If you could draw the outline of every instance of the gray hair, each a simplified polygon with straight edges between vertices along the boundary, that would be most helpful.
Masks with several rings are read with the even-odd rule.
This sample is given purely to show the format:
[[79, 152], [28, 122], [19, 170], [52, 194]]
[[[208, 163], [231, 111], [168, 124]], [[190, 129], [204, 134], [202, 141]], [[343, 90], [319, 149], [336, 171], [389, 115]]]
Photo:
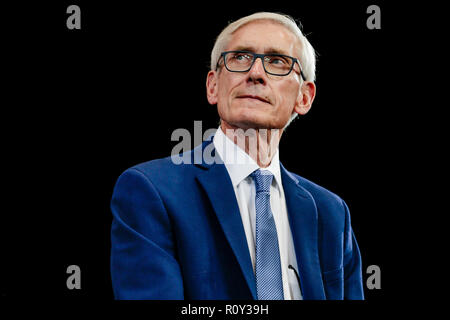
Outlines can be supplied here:
[[[269, 20], [280, 24], [285, 27], [295, 35], [301, 44], [301, 48], [298, 56], [306, 81], [315, 81], [316, 59], [316, 54], [314, 49], [301, 30], [301, 24], [298, 26], [293, 18], [287, 15], [283, 14], [268, 12], [259, 12], [239, 19], [231, 23], [226, 27], [222, 31], [217, 38], [211, 53], [211, 70], [216, 70], [217, 63], [220, 58], [221, 54], [226, 48], [234, 32], [243, 26], [251, 22], [261, 20]], [[285, 127], [285, 129], [298, 114], [294, 113], [288, 122]]]
[[211, 70], [216, 70], [216, 67], [221, 54], [226, 48], [230, 40], [233, 33], [243, 26], [251, 22], [259, 20], [271, 20], [284, 26], [294, 34], [298, 39], [302, 47], [298, 55], [302, 68], [304, 74], [307, 81], [315, 81], [316, 57], [315, 50], [307, 39], [303, 34], [299, 26], [298, 26], [293, 18], [287, 15], [269, 12], [259, 12], [254, 14], [247, 16], [229, 24], [226, 28], [224, 28], [217, 38], [211, 53]]

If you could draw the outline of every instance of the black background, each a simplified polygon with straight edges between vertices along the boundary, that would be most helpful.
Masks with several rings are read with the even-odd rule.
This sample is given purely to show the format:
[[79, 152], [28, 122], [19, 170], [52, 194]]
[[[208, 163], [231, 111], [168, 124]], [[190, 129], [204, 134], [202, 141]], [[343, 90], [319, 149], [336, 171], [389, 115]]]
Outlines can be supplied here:
[[[6, 152], [3, 157], [3, 180], [5, 185], [2, 236], [3, 255], [1, 281], [1, 296], [9, 298], [93, 299], [109, 301], [113, 298], [109, 272], [110, 222], [109, 203], [116, 178], [128, 167], [147, 160], [168, 156], [176, 143], [171, 141], [171, 133], [178, 128], [185, 128], [193, 133], [194, 120], [203, 120], [203, 130], [218, 127], [217, 107], [207, 104], [205, 86], [211, 50], [216, 37], [228, 22], [258, 11], [270, 11], [286, 13], [301, 21], [305, 33], [317, 52], [317, 95], [310, 113], [292, 123], [280, 142], [280, 159], [286, 168], [335, 192], [349, 204], [354, 229], [362, 255], [364, 280], [368, 276], [364, 271], [372, 263], [381, 267], [381, 290], [365, 290], [368, 302], [395, 300], [413, 293], [405, 288], [412, 283], [405, 273], [411, 264], [409, 238], [400, 230], [406, 225], [403, 186], [408, 183], [404, 153], [410, 147], [406, 125], [412, 107], [407, 103], [401, 79], [408, 79], [404, 53], [410, 44], [407, 27], [402, 21], [409, 17], [406, 6], [394, 7], [383, 1], [326, 2], [275, 2], [270, 5], [260, 2], [168, 2], [155, 4], [124, 1], [74, 1], [14, 5], [3, 10], [5, 84], [2, 135]], [[82, 273], [82, 290], [66, 289], [66, 268], [73, 264], [80, 266]], [[381, 7], [381, 31], [366, 28], [367, 8], [372, 3]], [[68, 30], [66, 9], [72, 3], [81, 7], [81, 30]], [[161, 55], [168, 56], [170, 63], [161, 63]]]

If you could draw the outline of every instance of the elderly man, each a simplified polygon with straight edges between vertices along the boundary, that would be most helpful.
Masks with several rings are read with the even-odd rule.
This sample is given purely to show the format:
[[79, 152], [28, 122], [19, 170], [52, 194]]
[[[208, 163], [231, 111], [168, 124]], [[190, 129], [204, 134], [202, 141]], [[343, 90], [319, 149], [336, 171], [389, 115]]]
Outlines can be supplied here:
[[192, 150], [188, 156], [193, 158], [209, 147], [218, 161], [194, 161], [190, 163], [175, 164], [170, 157], [139, 164], [125, 171], [119, 178], [114, 190], [111, 205], [113, 215], [111, 261], [111, 273], [115, 297], [119, 299], [254, 299], [265, 300], [318, 299], [363, 299], [360, 252], [351, 226], [348, 206], [337, 195], [285, 169], [279, 161], [278, 144], [284, 130], [295, 116], [307, 114], [315, 97], [315, 54], [313, 48], [292, 19], [284, 15], [262, 12], [239, 19], [225, 28], [216, 40], [211, 57], [211, 70], [206, 77], [207, 97], [210, 104], [217, 105], [221, 123], [213, 139]]

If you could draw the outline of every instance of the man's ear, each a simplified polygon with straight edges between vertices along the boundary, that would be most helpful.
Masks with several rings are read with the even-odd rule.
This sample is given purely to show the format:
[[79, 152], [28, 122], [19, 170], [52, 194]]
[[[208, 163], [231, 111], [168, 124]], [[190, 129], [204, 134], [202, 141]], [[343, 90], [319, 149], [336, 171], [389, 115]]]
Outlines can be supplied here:
[[294, 111], [300, 115], [305, 115], [310, 109], [314, 100], [316, 92], [316, 87], [314, 83], [309, 81], [303, 83], [301, 87], [301, 91], [296, 101], [296, 103], [294, 107]]
[[208, 102], [212, 105], [216, 105], [218, 100], [217, 98], [218, 94], [217, 85], [218, 72], [212, 70], [208, 72], [206, 82], [207, 98]]

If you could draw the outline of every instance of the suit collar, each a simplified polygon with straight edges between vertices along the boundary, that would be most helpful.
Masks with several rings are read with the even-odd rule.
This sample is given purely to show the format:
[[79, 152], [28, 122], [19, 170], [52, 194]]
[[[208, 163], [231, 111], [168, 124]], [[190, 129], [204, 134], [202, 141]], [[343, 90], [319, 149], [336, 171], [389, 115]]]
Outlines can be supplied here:
[[281, 177], [279, 159], [279, 153], [278, 148], [272, 158], [270, 165], [265, 168], [260, 168], [253, 158], [250, 157], [243, 149], [238, 146], [228, 137], [224, 133], [219, 126], [213, 139], [214, 148], [220, 158], [223, 162], [230, 176], [234, 188], [254, 171], [258, 169], [267, 170], [273, 174], [275, 183], [279, 185], [281, 184]]

